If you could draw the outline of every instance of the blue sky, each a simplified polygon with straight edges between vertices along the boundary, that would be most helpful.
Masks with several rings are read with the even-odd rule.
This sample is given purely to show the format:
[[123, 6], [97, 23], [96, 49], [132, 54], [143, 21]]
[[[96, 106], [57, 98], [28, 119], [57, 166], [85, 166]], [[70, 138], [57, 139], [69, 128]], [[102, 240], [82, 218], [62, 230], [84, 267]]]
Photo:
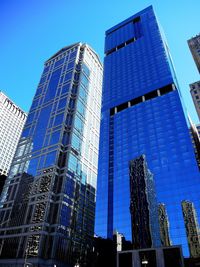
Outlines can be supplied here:
[[200, 0], [127, 0], [122, 1], [116, 0], [103, 0], [99, 1], [91, 0], [80, 1], [60, 0], [0, 0], [0, 25], [1, 31], [0, 54], [0, 90], [2, 90], [18, 105], [26, 111], [28, 111], [43, 69], [43, 63], [47, 59], [61, 48], [72, 43], [79, 41], [86, 42], [91, 45], [103, 61], [104, 37], [104, 31], [144, 8], [152, 4], [167, 38], [175, 66], [176, 71], [181, 90], [187, 109], [193, 119], [197, 124], [198, 120], [189, 91], [189, 84], [200, 79], [198, 72], [187, 45], [187, 40], [200, 32], [200, 19], [199, 15], [200, 5]]

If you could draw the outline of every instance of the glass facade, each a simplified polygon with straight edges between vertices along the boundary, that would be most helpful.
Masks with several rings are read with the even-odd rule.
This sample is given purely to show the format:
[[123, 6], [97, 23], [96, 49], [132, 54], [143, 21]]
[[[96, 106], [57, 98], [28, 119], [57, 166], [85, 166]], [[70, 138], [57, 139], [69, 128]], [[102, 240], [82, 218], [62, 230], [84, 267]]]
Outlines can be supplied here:
[[182, 201], [187, 200], [193, 202], [197, 212], [197, 219], [200, 220], [200, 203], [199, 199], [200, 185], [200, 176], [191, 141], [189, 134], [187, 122], [182, 104], [181, 96], [167, 45], [160, 30], [152, 7], [151, 6], [106, 31], [104, 69], [104, 77], [100, 145], [96, 217], [95, 231], [97, 235], [111, 238], [114, 230], [124, 235], [127, 240], [131, 240], [131, 216], [129, 208], [130, 204], [129, 161], [143, 154], [146, 156], [147, 165], [154, 177], [155, 187], [159, 211], [159, 202], [165, 207], [166, 218], [170, 221], [165, 224], [170, 229], [165, 229], [166, 234], [172, 245], [181, 244], [185, 255], [189, 255], [187, 237], [182, 210]]
[[33, 267], [37, 263], [45, 263], [47, 267], [57, 263], [61, 266], [67, 263], [74, 264], [77, 260], [84, 259], [85, 251], [91, 247], [91, 241], [94, 231], [95, 198], [96, 190], [97, 164], [99, 140], [102, 76], [102, 66], [96, 53], [86, 44], [77, 43], [62, 49], [45, 62], [44, 70], [35, 95], [12, 165], [11, 170], [2, 195], [0, 215], [1, 220], [0, 251], [0, 266], [13, 263], [13, 266], [23, 266], [24, 262], [31, 262]]

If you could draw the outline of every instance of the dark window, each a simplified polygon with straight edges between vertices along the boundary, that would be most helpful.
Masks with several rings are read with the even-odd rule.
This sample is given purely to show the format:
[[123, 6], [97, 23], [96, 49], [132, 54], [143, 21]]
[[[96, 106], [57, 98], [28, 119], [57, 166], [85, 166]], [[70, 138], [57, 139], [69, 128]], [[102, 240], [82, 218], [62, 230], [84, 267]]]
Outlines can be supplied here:
[[56, 93], [56, 91], [58, 84], [61, 73], [61, 68], [59, 68], [59, 69], [53, 72], [50, 80], [49, 83], [46, 94], [44, 102], [46, 102], [54, 98]]
[[158, 96], [157, 90], [153, 91], [149, 93], [148, 92], [145, 96], [145, 100], [148, 100], [154, 98]]
[[111, 116], [115, 114], [115, 107], [110, 109], [110, 114]]
[[138, 97], [130, 101], [131, 102], [131, 106], [135, 105], [142, 102], [142, 97]]
[[170, 85], [172, 84], [168, 85], [164, 87], [160, 88], [160, 94], [163, 95], [172, 91], [173, 91], [172, 85]]
[[128, 108], [128, 102], [121, 104], [118, 106], [117, 107], [117, 112], [119, 112], [127, 108]]

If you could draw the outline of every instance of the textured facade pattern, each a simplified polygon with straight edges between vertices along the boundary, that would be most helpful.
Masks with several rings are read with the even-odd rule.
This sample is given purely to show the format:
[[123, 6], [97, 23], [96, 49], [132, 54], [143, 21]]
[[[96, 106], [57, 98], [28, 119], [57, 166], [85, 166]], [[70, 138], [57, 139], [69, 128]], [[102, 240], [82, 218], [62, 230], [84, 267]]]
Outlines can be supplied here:
[[182, 208], [185, 225], [187, 236], [189, 246], [190, 254], [191, 257], [196, 258], [200, 257], [200, 232], [199, 225], [197, 219], [196, 212], [194, 206], [194, 205], [192, 202], [184, 200], [183, 202], [182, 200]]
[[200, 34], [188, 40], [188, 44], [194, 60], [198, 69], [198, 70], [200, 74]]
[[129, 171], [129, 161], [145, 153], [148, 167], [154, 175], [155, 186], [158, 203], [164, 203], [169, 220], [169, 232], [173, 245], [182, 244], [185, 255], [189, 255], [187, 240], [181, 206], [181, 201], [187, 198], [195, 204], [196, 210], [200, 209], [199, 195], [200, 187], [200, 176], [188, 128], [188, 123], [185, 116], [180, 93], [168, 48], [162, 35], [152, 7], [149, 7], [113, 27], [106, 32], [105, 49], [103, 98], [100, 143], [97, 201], [96, 218], [96, 235], [112, 237], [113, 229], [125, 235], [126, 240], [131, 240], [131, 217], [129, 207], [130, 198]]
[[158, 206], [159, 220], [160, 230], [161, 242], [162, 246], [172, 246], [169, 234], [169, 223], [168, 216], [165, 207], [166, 206], [162, 203], [161, 202]]
[[14, 156], [17, 146], [19, 140], [23, 129], [24, 124], [26, 120], [26, 113], [24, 112], [9, 99], [5, 94], [0, 91], [0, 175], [8, 175], [12, 160]]
[[45, 62], [44, 70], [35, 95], [12, 165], [7, 184], [2, 194], [1, 223], [1, 233], [0, 266], [13, 266], [24, 266], [24, 263], [29, 262], [34, 266], [41, 264], [47, 266], [73, 264], [78, 259], [83, 261], [87, 251], [91, 246], [91, 241], [94, 231], [94, 220], [99, 134], [102, 76], [102, 66], [97, 55], [88, 45], [78, 43], [62, 49]]
[[195, 125], [190, 119], [190, 133], [192, 140], [193, 145], [196, 158], [197, 163], [199, 167], [200, 170], [200, 126], [199, 124]]
[[199, 120], [200, 120], [200, 81], [190, 84], [190, 92], [195, 106]]

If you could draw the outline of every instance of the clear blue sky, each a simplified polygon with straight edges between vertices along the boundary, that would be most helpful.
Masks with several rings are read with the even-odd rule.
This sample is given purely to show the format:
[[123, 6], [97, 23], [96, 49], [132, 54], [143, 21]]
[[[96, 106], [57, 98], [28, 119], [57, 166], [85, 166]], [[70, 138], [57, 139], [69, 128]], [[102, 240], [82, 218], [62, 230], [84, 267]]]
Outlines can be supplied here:
[[28, 111], [43, 69], [43, 63], [47, 59], [62, 47], [78, 41], [86, 42], [91, 45], [103, 61], [104, 35], [104, 31], [144, 8], [152, 4], [166, 35], [177, 73], [178, 78], [185, 104], [193, 120], [198, 123], [197, 116], [189, 92], [189, 84], [200, 79], [198, 72], [187, 45], [186, 40], [200, 32], [200, 0], [126, 0], [122, 1], [116, 0], [102, 0], [100, 1], [90, 0], [0, 0], [0, 25], [1, 31], [0, 54], [0, 90], [2, 90], [18, 105], [26, 111]]

